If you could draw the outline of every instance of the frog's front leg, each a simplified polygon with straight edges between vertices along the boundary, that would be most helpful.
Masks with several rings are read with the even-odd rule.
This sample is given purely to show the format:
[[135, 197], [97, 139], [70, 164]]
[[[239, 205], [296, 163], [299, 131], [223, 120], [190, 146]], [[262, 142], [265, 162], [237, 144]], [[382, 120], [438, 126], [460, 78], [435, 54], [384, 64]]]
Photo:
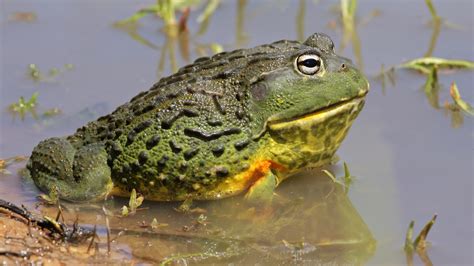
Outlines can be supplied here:
[[249, 188], [245, 195], [245, 199], [253, 203], [267, 204], [271, 203], [272, 199], [273, 199], [274, 191], [278, 184], [278, 177], [273, 173], [271, 168], [269, 163], [269, 165], [265, 167], [261, 167], [259, 171], [259, 175], [253, 184]]
[[51, 138], [39, 143], [34, 149], [27, 166], [32, 178], [36, 184], [43, 192], [48, 193], [52, 190], [57, 190], [59, 198], [71, 201], [91, 201], [103, 199], [112, 189], [111, 171], [107, 163], [107, 154], [103, 144], [92, 144], [84, 146], [77, 150], [65, 138]]

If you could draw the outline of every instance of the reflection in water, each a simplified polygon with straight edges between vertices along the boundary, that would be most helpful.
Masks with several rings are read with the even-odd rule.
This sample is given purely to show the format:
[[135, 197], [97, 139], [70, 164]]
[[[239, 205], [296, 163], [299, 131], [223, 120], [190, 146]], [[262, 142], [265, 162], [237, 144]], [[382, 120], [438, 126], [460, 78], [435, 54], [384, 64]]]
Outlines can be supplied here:
[[[183, 10], [177, 23], [165, 23], [164, 27], [160, 31], [162, 35], [159, 39], [164, 39], [164, 44], [161, 46], [157, 45], [143, 37], [139, 32], [138, 24], [134, 21], [120, 21], [114, 24], [115, 27], [125, 32], [134, 40], [146, 46], [155, 50], [160, 50], [160, 54], [157, 66], [157, 77], [161, 78], [166, 67], [166, 62], [169, 61], [169, 65], [172, 72], [176, 72], [178, 69], [176, 54], [177, 47], [182, 58], [186, 63], [190, 63], [190, 44], [194, 46], [196, 53], [201, 56], [205, 56], [209, 53], [216, 53], [222, 51], [221, 47], [218, 43], [202, 44], [195, 41], [195, 37], [205, 34], [208, 28], [210, 20], [215, 10], [221, 2], [217, 0], [209, 1], [203, 13], [199, 16], [198, 21], [200, 25], [198, 32], [195, 36], [191, 36], [187, 26], [187, 22], [189, 17], [190, 8], [188, 7]], [[242, 16], [241, 21], [237, 20], [237, 28], [242, 27], [243, 19], [242, 9], [240, 12], [238, 9], [238, 16]], [[239, 7], [241, 2], [244, 6], [246, 1], [239, 1]]]
[[247, 4], [247, 0], [237, 0], [237, 7], [236, 28], [236, 32], [235, 30], [236, 36], [236, 47], [241, 47], [246, 43], [247, 39], [247, 37], [244, 30], [245, 14]]
[[[77, 216], [81, 225], [88, 224], [91, 228], [97, 225], [102, 251], [106, 248], [105, 225], [106, 221], [101, 204], [114, 214], [108, 217], [113, 240], [111, 244], [112, 254], [127, 254], [136, 261], [152, 263], [167, 261], [214, 263], [221, 262], [244, 264], [267, 263], [332, 263], [336, 264], [347, 263], [360, 264], [366, 262], [375, 252], [375, 242], [367, 226], [345, 193], [342, 186], [334, 182], [319, 172], [313, 171], [287, 180], [278, 188], [276, 197], [271, 206], [259, 207], [248, 205], [241, 196], [218, 201], [197, 202], [191, 212], [185, 214], [175, 210], [180, 203], [144, 202], [142, 210], [132, 216], [119, 217], [121, 205], [126, 205], [127, 199], [119, 198], [96, 204], [77, 204], [63, 203], [65, 220], [73, 221]], [[17, 182], [18, 176], [2, 176], [6, 185], [0, 187], [1, 198], [15, 203], [24, 202], [30, 209], [34, 202], [34, 184]], [[42, 206], [39, 210], [44, 215], [55, 217], [57, 208]]]
[[[341, 0], [339, 8], [340, 16], [341, 19], [339, 24], [342, 29], [342, 41], [339, 49], [339, 53], [342, 53], [350, 41], [351, 42], [353, 51], [355, 58], [356, 64], [361, 71], [363, 71], [363, 62], [361, 50], [361, 44], [357, 29], [360, 24], [364, 25], [368, 23], [372, 18], [379, 16], [380, 12], [376, 10], [372, 11], [361, 23], [356, 23], [357, 1], [355, 0]], [[335, 20], [329, 24], [329, 28], [336, 29], [338, 24]]]
[[303, 42], [305, 39], [304, 25], [305, 19], [306, 1], [304, 0], [300, 0], [296, 17], [296, 24], [297, 40], [301, 42]]
[[429, 103], [434, 109], [438, 109], [440, 108], [439, 101], [439, 97], [440, 85], [438, 81], [437, 67], [432, 67], [434, 68], [431, 68], [426, 80], [426, 81], [423, 87], [424, 91]]
[[147, 47], [157, 50], [160, 48], [154, 44], [150, 41], [141, 36], [138, 32], [138, 30], [139, 24], [135, 23], [115, 23], [114, 26], [115, 27], [125, 32], [134, 40]]
[[341, 11], [343, 31], [343, 36], [341, 44], [340, 51], [341, 53], [345, 48], [350, 40], [352, 44], [353, 52], [355, 56], [356, 61], [356, 65], [363, 71], [363, 65], [360, 40], [357, 31], [357, 26], [355, 21], [355, 17], [357, 8], [357, 1], [351, 0], [341, 0]]
[[442, 21], [439, 17], [434, 17], [432, 21], [433, 31], [431, 35], [429, 46], [427, 51], [424, 55], [424, 57], [431, 57], [434, 50], [440, 33]]

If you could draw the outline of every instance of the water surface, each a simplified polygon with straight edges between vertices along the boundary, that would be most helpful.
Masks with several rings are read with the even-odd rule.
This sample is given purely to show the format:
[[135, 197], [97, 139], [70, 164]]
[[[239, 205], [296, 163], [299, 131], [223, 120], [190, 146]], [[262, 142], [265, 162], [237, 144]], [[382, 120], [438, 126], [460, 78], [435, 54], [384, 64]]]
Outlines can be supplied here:
[[[44, 138], [69, 134], [88, 121], [109, 112], [141, 91], [147, 89], [162, 76], [174, 72], [169, 53], [162, 58], [162, 50], [173, 48], [176, 66], [185, 65], [205, 51], [210, 54], [209, 43], [219, 43], [227, 50], [252, 46], [281, 39], [298, 39], [318, 31], [326, 32], [332, 37], [342, 55], [356, 60], [370, 79], [371, 89], [364, 108], [338, 153], [342, 161], [346, 161], [357, 178], [348, 196], [334, 202], [352, 214], [344, 216], [339, 212], [327, 214], [326, 218], [349, 217], [337, 224], [343, 229], [352, 224], [377, 241], [375, 252], [359, 252], [361, 261], [370, 264], [404, 264], [403, 243], [409, 220], [416, 220], [416, 231], [436, 213], [440, 216], [429, 236], [430, 243], [429, 256], [435, 265], [472, 265], [473, 235], [472, 227], [473, 199], [473, 119], [468, 117], [454, 127], [450, 115], [443, 110], [443, 102], [450, 101], [449, 84], [456, 80], [464, 99], [474, 103], [473, 72], [460, 71], [440, 75], [439, 109], [432, 108], [422, 89], [425, 79], [421, 74], [397, 70], [394, 85], [383, 86], [375, 77], [383, 64], [386, 68], [423, 55], [429, 50], [434, 28], [429, 25], [430, 15], [423, 1], [359, 1], [357, 16], [357, 32], [360, 42], [360, 57], [350, 42], [341, 50], [342, 32], [338, 16], [331, 1], [225, 1], [213, 15], [205, 32], [198, 34], [199, 26], [196, 22], [199, 11], [192, 11], [189, 20], [189, 59], [181, 51], [177, 41], [167, 40], [161, 30], [162, 22], [152, 17], [143, 18], [134, 38], [122, 30], [114, 28], [112, 24], [154, 1], [15, 1], [3, 0], [0, 4], [1, 15], [0, 158], [29, 154], [34, 146]], [[439, 15], [457, 27], [443, 26], [434, 44], [433, 56], [474, 60], [473, 1], [435, 1]], [[301, 196], [305, 203], [317, 203], [323, 175], [317, 171], [309, 171], [281, 185], [279, 193], [293, 199]], [[161, 217], [175, 229], [191, 223], [196, 216], [184, 216], [173, 211], [174, 205], [145, 203], [150, 209], [132, 217], [112, 221], [115, 227], [136, 225], [141, 220], [150, 221], [154, 217]], [[0, 191], [3, 199], [34, 206], [35, 189], [14, 175], [0, 175]], [[41, 119], [12, 117], [5, 109], [21, 96], [29, 97], [33, 92], [39, 92], [37, 111]], [[75, 69], [62, 73], [49, 82], [33, 82], [26, 74], [29, 63], [35, 63], [45, 72], [54, 67], [62, 68], [66, 64], [73, 64]], [[143, 261], [154, 261], [147, 254], [136, 254], [148, 240], [138, 239], [132, 235], [119, 240], [124, 252]], [[292, 255], [284, 256], [287, 247], [279, 245], [288, 235], [275, 235], [269, 242], [270, 254], [279, 254], [264, 261], [292, 262]], [[38, 20], [31, 22], [14, 21], [12, 14], [19, 12], [35, 12]], [[196, 253], [196, 248], [173, 238], [176, 249], [170, 253]], [[238, 256], [226, 262], [257, 262], [260, 254], [250, 252], [248, 256]], [[53, 118], [41, 118], [42, 111], [58, 107], [63, 113]], [[89, 224], [95, 223], [87, 215], [95, 211], [84, 209], [82, 219]], [[226, 224], [225, 219], [208, 214], [220, 227]], [[343, 172], [340, 163], [331, 169], [339, 175]], [[111, 208], [119, 208], [125, 201], [115, 200]], [[235, 224], [242, 234], [251, 229]], [[203, 203], [210, 210], [220, 207]], [[294, 219], [293, 224], [311, 221]], [[282, 232], [299, 232], [294, 227]], [[314, 233], [303, 231], [297, 236]], [[348, 233], [345, 240], [355, 238]], [[303, 2], [305, 8], [302, 14], [300, 6]], [[306, 262], [316, 262], [311, 256]]]

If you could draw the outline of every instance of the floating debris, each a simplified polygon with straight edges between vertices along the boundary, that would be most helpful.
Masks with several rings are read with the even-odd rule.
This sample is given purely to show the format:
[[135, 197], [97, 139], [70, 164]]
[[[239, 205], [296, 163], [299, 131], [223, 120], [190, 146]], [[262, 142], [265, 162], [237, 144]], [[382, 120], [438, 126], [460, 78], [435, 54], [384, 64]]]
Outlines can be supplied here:
[[38, 18], [36, 13], [34, 12], [15, 12], [11, 14], [9, 18], [10, 21], [21, 22], [31, 23], [37, 21]]

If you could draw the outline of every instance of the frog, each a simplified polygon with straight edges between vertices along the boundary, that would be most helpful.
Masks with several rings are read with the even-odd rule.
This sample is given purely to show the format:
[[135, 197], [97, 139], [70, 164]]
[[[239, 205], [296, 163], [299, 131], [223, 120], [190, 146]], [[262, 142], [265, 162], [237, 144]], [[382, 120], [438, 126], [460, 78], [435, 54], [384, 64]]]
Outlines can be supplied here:
[[48, 138], [35, 146], [27, 164], [27, 169], [36, 186], [46, 194], [56, 190], [60, 199], [75, 202], [90, 202], [102, 200], [109, 196], [128, 197], [134, 188], [148, 200], [161, 201], [216, 200], [238, 195], [255, 202], [271, 200], [278, 185], [284, 180], [300, 171], [329, 164], [347, 134], [354, 120], [363, 108], [369, 88], [368, 80], [351, 60], [336, 54], [333, 41], [325, 33], [314, 33], [304, 41], [282, 40], [250, 48], [218, 53], [210, 57], [201, 57], [169, 76], [162, 78], [147, 91], [143, 91], [110, 113], [88, 123], [69, 136]]

